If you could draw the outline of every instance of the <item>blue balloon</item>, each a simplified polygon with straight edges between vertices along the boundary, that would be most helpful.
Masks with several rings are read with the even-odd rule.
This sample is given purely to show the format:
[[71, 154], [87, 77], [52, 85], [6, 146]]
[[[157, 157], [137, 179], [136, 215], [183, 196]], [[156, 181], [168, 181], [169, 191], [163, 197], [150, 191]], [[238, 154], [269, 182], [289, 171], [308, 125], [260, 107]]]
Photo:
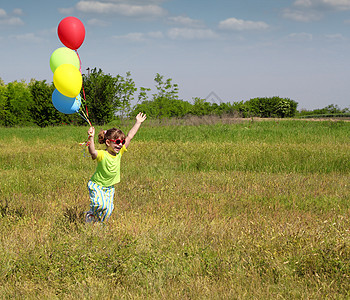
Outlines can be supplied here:
[[52, 95], [52, 102], [55, 108], [59, 111], [65, 114], [72, 114], [78, 112], [80, 108], [81, 104], [81, 97], [79, 94], [77, 97], [71, 98], [66, 96], [62, 94], [56, 89], [55, 89]]

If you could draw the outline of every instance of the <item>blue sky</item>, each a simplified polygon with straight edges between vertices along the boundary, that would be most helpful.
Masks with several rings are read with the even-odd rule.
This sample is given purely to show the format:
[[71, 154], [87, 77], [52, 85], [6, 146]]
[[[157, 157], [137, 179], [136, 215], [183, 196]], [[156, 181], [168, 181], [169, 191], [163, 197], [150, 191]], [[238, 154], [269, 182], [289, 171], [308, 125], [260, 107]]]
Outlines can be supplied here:
[[0, 0], [0, 77], [6, 82], [25, 79], [28, 83], [31, 78], [53, 82], [49, 62], [50, 56], [55, 49], [63, 46], [57, 35], [57, 26], [64, 17], [75, 16], [83, 22], [86, 30], [85, 41], [78, 50], [82, 63], [82, 69], [96, 67], [114, 76], [118, 74], [125, 76], [128, 71], [138, 87], [148, 87], [154, 89], [154, 77], [158, 73], [178, 84], [180, 98], [189, 102], [195, 97], [205, 98], [213, 91], [223, 102], [246, 101], [252, 98], [278, 96], [293, 99], [299, 103], [298, 109], [313, 109], [335, 104], [342, 108], [350, 107], [350, 0], [151, 0], [110, 0], [90, 1], [16, 0], [8, 1]]

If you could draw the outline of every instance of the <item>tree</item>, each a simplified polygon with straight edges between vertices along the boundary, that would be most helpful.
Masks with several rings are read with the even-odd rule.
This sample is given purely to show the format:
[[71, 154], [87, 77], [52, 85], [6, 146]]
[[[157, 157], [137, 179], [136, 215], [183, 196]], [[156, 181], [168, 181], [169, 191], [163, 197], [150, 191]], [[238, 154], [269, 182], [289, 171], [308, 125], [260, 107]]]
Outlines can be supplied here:
[[178, 85], [176, 84], [172, 84], [172, 79], [170, 78], [166, 79], [166, 81], [163, 81], [164, 77], [158, 73], [157, 73], [155, 78], [153, 79], [156, 83], [156, 88], [158, 92], [157, 94], [153, 94], [153, 99], [161, 98], [174, 99], [178, 99]]
[[279, 98], [275, 107], [275, 112], [278, 117], [283, 118], [288, 117], [292, 117], [296, 115], [297, 109], [297, 102], [294, 101], [287, 98], [285, 99], [281, 99]]
[[125, 78], [119, 75], [118, 74], [115, 81], [116, 93], [116, 99], [119, 99], [118, 105], [115, 105], [115, 109], [116, 113], [120, 112], [122, 118], [129, 115], [131, 111], [131, 102], [134, 98], [134, 93], [138, 90], [135, 86], [135, 82], [130, 78], [131, 74], [130, 72], [127, 72]]
[[191, 112], [193, 115], [200, 116], [209, 115], [211, 112], [211, 104], [210, 102], [206, 102], [205, 99], [202, 99], [197, 97], [195, 98], [194, 99], [194, 103], [192, 107]]
[[124, 114], [128, 113], [130, 109], [130, 102], [133, 98], [133, 95], [136, 90], [134, 82], [130, 77], [130, 73], [127, 73], [126, 79], [119, 75], [114, 77], [109, 74], [104, 74], [101, 69], [97, 70], [95, 67], [88, 75], [83, 75], [83, 83], [90, 120], [95, 124], [102, 125], [112, 121], [120, 110]]
[[146, 100], [147, 98], [146, 92], [150, 89], [142, 88], [140, 89], [139, 100], [143, 100], [142, 103], [137, 104], [130, 115], [134, 116], [140, 111], [144, 112], [151, 118], [159, 118], [182, 117], [189, 113], [192, 109], [192, 105], [188, 102], [178, 99], [178, 85], [172, 83], [172, 79], [170, 77], [164, 81], [164, 76], [157, 73], [155, 78], [157, 93], [152, 95], [154, 100]]
[[246, 109], [249, 115], [247, 116], [253, 116], [265, 118], [274, 117], [281, 117], [279, 118], [287, 117], [291, 117], [296, 115], [297, 102], [294, 101], [287, 98], [281, 98], [276, 96], [274, 97], [270, 97], [254, 98], [250, 100], [245, 102]]
[[19, 82], [15, 81], [8, 84], [6, 88], [5, 95], [5, 99], [3, 108], [4, 126], [27, 125], [31, 124], [32, 120], [29, 109], [32, 105], [33, 101], [32, 96], [30, 92], [27, 87], [26, 83], [23, 81]]
[[70, 118], [68, 116], [63, 114], [56, 110], [52, 103], [52, 94], [55, 88], [52, 83], [51, 85], [47, 84], [45, 80], [42, 81], [32, 80], [29, 85], [29, 89], [32, 96], [33, 100], [32, 106], [30, 108], [30, 112], [34, 123], [41, 127], [45, 127], [51, 125], [57, 125], [63, 122], [67, 122]]
[[312, 111], [306, 110], [304, 110], [304, 109], [299, 112], [299, 116], [304, 116], [331, 115], [335, 115], [348, 114], [350, 111], [350, 109], [348, 108], [341, 109], [338, 105], [331, 104], [321, 109], [310, 110]]

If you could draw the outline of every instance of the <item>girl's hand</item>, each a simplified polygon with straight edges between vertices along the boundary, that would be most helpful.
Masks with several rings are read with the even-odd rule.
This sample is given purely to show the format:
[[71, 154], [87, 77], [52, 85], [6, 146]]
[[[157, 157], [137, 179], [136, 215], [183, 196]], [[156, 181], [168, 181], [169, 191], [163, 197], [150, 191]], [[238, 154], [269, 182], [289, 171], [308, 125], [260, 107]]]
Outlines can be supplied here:
[[139, 112], [137, 116], [136, 117], [137, 122], [141, 123], [145, 121], [147, 117], [146, 118], [146, 114]]
[[94, 137], [95, 133], [95, 128], [94, 127], [90, 127], [88, 131], [89, 138], [90, 137]]

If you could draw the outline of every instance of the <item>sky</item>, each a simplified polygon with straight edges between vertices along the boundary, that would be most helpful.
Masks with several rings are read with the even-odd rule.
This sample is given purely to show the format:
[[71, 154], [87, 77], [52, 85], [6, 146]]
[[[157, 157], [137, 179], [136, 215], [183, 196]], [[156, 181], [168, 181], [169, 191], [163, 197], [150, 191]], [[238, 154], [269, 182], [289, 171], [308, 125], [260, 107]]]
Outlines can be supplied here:
[[298, 103], [298, 110], [304, 109], [311, 110], [334, 104], [342, 108], [350, 108], [350, 0], [118, 0], [82, 1], [52, 0], [0, 0], [0, 77], [5, 83], [22, 80], [29, 82], [32, 78], [52, 82], [53, 78], [49, 63], [51, 55], [57, 48], [63, 47], [57, 34], [57, 28], [61, 20], [68, 16], [75, 16], [83, 22], [86, 32], [85, 39], [78, 52], [82, 62], [82, 72], [86, 73], [87, 68], [100, 68], [106, 74], [126, 76], [129, 71], [137, 87], [155, 88], [154, 79], [157, 73], [179, 85], [179, 98], [191, 102], [197, 97], [213, 102], [231, 102], [247, 101], [252, 98], [277, 96], [294, 100]]

